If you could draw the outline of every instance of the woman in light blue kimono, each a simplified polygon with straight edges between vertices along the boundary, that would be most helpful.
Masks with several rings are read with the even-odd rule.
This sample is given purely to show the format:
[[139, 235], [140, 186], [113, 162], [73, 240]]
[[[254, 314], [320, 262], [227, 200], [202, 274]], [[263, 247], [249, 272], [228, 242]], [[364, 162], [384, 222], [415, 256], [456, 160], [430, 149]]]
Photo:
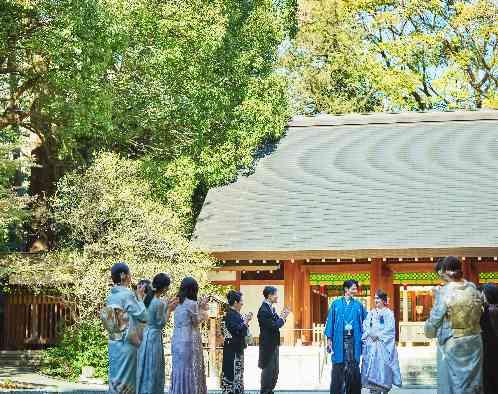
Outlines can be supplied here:
[[363, 334], [362, 339], [364, 343], [362, 363], [362, 384], [363, 388], [369, 388], [371, 394], [388, 393], [393, 385], [401, 387], [401, 377], [398, 356], [395, 343], [395, 321], [393, 312], [386, 307], [387, 303], [387, 294], [381, 290], [377, 290], [375, 297], [375, 308], [369, 312], [363, 324]]
[[438, 346], [438, 394], [477, 394], [482, 392], [482, 344], [480, 324], [482, 309], [482, 299], [474, 284], [463, 279], [462, 265], [458, 257], [448, 256], [438, 268], [440, 276], [447, 283], [435, 292], [435, 303], [431, 311], [429, 319], [425, 323], [425, 333], [428, 338], [437, 338]]
[[153, 278], [151, 291], [147, 295], [144, 302], [147, 308], [147, 322], [138, 354], [137, 381], [137, 394], [164, 394], [165, 378], [165, 366], [163, 340], [163, 329], [169, 318], [177, 303], [176, 298], [168, 302], [159, 298], [168, 291], [170, 283], [170, 279], [165, 273], [159, 273]]
[[116, 263], [111, 270], [111, 274], [114, 285], [106, 301], [106, 306], [100, 315], [109, 334], [109, 394], [135, 394], [136, 388], [137, 349], [140, 343], [140, 332], [139, 321], [146, 320], [146, 309], [143, 300], [145, 290], [143, 286], [138, 286], [136, 294], [128, 288], [131, 281], [130, 271], [127, 265], [123, 263]]

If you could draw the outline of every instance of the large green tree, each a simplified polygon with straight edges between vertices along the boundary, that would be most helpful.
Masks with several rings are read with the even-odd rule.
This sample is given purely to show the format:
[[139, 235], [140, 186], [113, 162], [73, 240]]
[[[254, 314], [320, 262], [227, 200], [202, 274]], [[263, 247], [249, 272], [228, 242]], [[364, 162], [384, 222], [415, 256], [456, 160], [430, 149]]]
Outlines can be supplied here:
[[238, 170], [251, 165], [254, 153], [267, 141], [276, 139], [283, 131], [288, 115], [286, 79], [275, 72], [279, 46], [295, 29], [296, 2], [292, 0], [281, 1], [187, 0], [168, 2], [145, 0], [130, 2], [118, 0], [43, 0], [33, 1], [1, 0], [0, 86], [1, 90], [0, 129], [12, 128], [28, 130], [36, 135], [38, 144], [33, 153], [36, 166], [32, 169], [31, 194], [53, 195], [57, 180], [69, 169], [87, 165], [96, 151], [104, 149], [143, 159], [151, 179], [157, 188], [157, 196], [181, 214], [188, 234], [198, 206], [208, 188], [234, 179]]
[[424, 109], [437, 107], [450, 108], [481, 108], [485, 105], [493, 106], [497, 104], [498, 72], [498, 4], [491, 0], [439, 0], [375, 1], [361, 1], [357, 9], [368, 40], [374, 53], [379, 55], [386, 70], [405, 76], [417, 82], [410, 94], [417, 108]]
[[129, 19], [130, 40], [119, 71], [115, 76], [115, 126], [121, 130], [133, 130], [136, 134], [130, 142], [132, 151], [147, 158], [146, 164], [151, 178], [156, 184], [159, 197], [173, 207], [184, 219], [187, 234], [190, 229], [198, 206], [208, 188], [233, 180], [240, 168], [250, 166], [255, 152], [264, 142], [278, 138], [282, 133], [288, 118], [287, 87], [285, 78], [274, 73], [280, 44], [294, 27], [288, 20], [293, 8], [292, 2], [276, 4], [269, 0], [248, 1], [220, 0], [213, 1], [189, 0], [177, 2], [159, 2], [152, 7], [150, 1], [138, 2]]
[[116, 64], [116, 53], [123, 49], [119, 26], [104, 2], [90, 0], [34, 1], [0, 0], [0, 130], [28, 131], [37, 137], [33, 157], [37, 165], [33, 168], [30, 185], [32, 194], [52, 194], [57, 180], [65, 169], [87, 157], [89, 149], [93, 144], [102, 142], [112, 129], [111, 114], [112, 103], [108, 73]]
[[379, 0], [332, 0], [306, 1], [301, 5], [304, 15], [296, 47], [297, 55], [292, 60], [304, 58], [295, 69], [302, 83], [301, 95], [315, 103], [318, 111], [343, 112], [383, 109], [390, 110], [412, 110], [497, 107], [498, 57], [498, 4], [489, 0], [430, 0], [387, 1]]
[[343, 113], [348, 112], [368, 112], [382, 110], [382, 98], [375, 81], [380, 75], [379, 65], [367, 50], [362, 35], [361, 29], [350, 6], [347, 1], [327, 0], [301, 2], [300, 15], [300, 28], [293, 46], [284, 60], [291, 73], [298, 102], [299, 109], [309, 112]]

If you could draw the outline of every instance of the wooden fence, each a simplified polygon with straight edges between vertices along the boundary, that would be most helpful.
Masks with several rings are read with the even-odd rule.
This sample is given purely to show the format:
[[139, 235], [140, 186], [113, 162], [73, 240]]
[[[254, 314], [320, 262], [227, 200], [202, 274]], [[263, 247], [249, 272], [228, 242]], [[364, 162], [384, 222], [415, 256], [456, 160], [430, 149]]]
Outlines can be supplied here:
[[61, 299], [57, 297], [43, 295], [19, 294], [6, 294], [4, 305], [3, 322], [3, 332], [0, 338], [0, 349], [9, 350], [34, 349], [38, 349], [47, 347], [56, 343], [60, 337], [61, 330], [65, 324], [70, 322], [71, 316], [69, 308], [65, 307]]

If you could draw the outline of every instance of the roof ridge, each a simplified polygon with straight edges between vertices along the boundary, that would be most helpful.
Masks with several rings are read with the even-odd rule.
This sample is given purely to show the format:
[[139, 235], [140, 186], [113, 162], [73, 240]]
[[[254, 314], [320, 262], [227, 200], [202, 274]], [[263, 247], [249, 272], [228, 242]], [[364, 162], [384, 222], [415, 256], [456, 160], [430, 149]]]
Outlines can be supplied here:
[[363, 113], [341, 114], [330, 115], [326, 114], [321, 114], [314, 116], [309, 116], [299, 115], [292, 118], [287, 127], [346, 126], [381, 124], [423, 123], [432, 123], [456, 121], [484, 121], [482, 120], [498, 121], [498, 110], [486, 109], [475, 111], [440, 111], [418, 112], [383, 112]]

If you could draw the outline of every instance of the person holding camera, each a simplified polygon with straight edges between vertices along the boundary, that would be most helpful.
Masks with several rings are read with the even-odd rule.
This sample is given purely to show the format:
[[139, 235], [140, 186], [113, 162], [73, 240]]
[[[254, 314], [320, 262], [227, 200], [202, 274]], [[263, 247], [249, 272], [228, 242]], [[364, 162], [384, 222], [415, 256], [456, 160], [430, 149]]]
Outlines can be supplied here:
[[266, 286], [263, 291], [264, 300], [259, 310], [257, 315], [260, 328], [259, 347], [259, 358], [258, 367], [262, 370], [261, 377], [261, 394], [268, 394], [273, 393], [277, 383], [279, 371], [279, 357], [280, 335], [280, 328], [284, 325], [290, 311], [285, 307], [280, 316], [277, 313], [274, 306], [278, 301], [278, 297], [277, 288], [270, 286]]
[[163, 394], [165, 383], [165, 365], [163, 339], [163, 330], [171, 315], [178, 303], [178, 299], [174, 298], [168, 301], [160, 298], [169, 291], [170, 281], [169, 276], [164, 273], [159, 273], [153, 278], [152, 285], [149, 285], [145, 296], [144, 303], [147, 308], [147, 320], [138, 354], [137, 385], [137, 394]]
[[222, 378], [221, 385], [222, 393], [227, 394], [240, 394], [244, 393], [244, 385], [243, 381], [244, 369], [244, 350], [247, 346], [246, 341], [248, 334], [248, 329], [252, 316], [252, 312], [243, 317], [240, 312], [243, 305], [242, 293], [232, 290], [228, 292], [227, 297], [229, 308], [223, 320], [224, 345], [223, 350]]

